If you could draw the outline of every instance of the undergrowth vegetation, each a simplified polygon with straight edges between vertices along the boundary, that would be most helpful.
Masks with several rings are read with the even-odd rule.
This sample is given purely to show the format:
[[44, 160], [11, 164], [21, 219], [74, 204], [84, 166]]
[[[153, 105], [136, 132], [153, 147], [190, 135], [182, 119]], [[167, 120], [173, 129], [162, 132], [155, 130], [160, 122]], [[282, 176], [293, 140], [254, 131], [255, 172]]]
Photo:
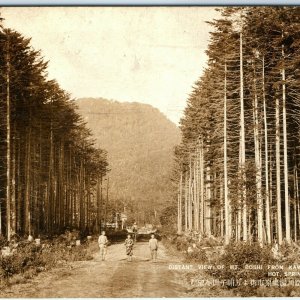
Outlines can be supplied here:
[[[227, 246], [222, 246], [222, 241], [213, 237], [198, 239], [194, 239], [187, 235], [176, 236], [176, 235], [165, 237], [165, 243], [181, 254], [184, 263], [199, 265], [210, 265], [213, 267], [199, 270], [196, 267], [193, 273], [186, 273], [188, 283], [192, 277], [196, 283], [198, 279], [218, 280], [223, 283], [220, 286], [225, 290], [231, 290], [237, 296], [253, 296], [262, 297], [291, 296], [300, 296], [300, 289], [299, 284], [290, 284], [291, 280], [298, 280], [300, 284], [299, 276], [288, 277], [286, 272], [290, 271], [293, 266], [300, 265], [300, 247], [297, 243], [289, 244], [284, 244], [280, 246], [280, 251], [281, 255], [280, 259], [274, 257], [271, 245], [266, 245], [262, 247], [257, 243], [253, 242], [240, 242], [232, 243]], [[272, 276], [268, 273], [274, 271], [274, 267], [276, 272], [276, 276]], [[199, 296], [203, 288], [199, 287]], [[211, 289], [216, 288], [212, 284]], [[196, 289], [192, 289], [194, 293]]]
[[17, 242], [9, 243], [3, 239], [0, 240], [1, 248], [5, 247], [9, 247], [10, 251], [8, 255], [2, 254], [0, 258], [0, 286], [23, 282], [27, 279], [29, 279], [41, 272], [57, 267], [63, 266], [70, 262], [85, 260], [90, 260], [93, 258], [92, 253], [92, 247], [89, 247], [89, 241], [85, 241], [80, 245], [76, 245], [73, 239], [66, 235], [62, 235], [56, 238], [44, 240], [41, 244], [37, 244], [35, 241], [21, 240]]
[[[294, 265], [299, 263], [299, 246], [296, 244], [292, 245], [284, 244], [279, 248], [282, 255], [281, 259], [275, 259], [273, 254], [271, 245], [266, 245], [262, 247], [257, 243], [243, 242], [232, 243], [225, 247], [222, 254], [217, 257], [214, 262], [215, 265], [224, 265], [224, 268], [220, 270], [208, 270], [209, 275], [234, 282], [239, 284], [229, 285], [225, 287], [229, 289], [234, 289], [237, 296], [265, 296], [269, 297], [280, 296], [300, 296], [300, 288], [289, 281], [291, 279], [297, 279], [297, 277], [289, 278], [286, 274], [290, 266]], [[230, 267], [235, 265], [235, 269]], [[273, 273], [270, 276], [269, 272]]]

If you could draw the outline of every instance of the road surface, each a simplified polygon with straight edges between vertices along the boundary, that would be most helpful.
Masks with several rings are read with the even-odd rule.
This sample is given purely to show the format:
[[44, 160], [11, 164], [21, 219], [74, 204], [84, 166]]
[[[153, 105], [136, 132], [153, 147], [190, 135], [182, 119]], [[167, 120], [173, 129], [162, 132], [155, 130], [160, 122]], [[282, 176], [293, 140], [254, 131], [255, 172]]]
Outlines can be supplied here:
[[71, 268], [60, 268], [52, 270], [48, 272], [43, 272], [33, 279], [26, 283], [14, 285], [0, 292], [0, 297], [23, 297], [46, 298], [53, 297], [57, 298], [66, 297], [82, 298], [115, 297], [183, 297], [187, 296], [183, 277], [184, 273], [181, 271], [170, 270], [168, 265], [179, 264], [178, 258], [172, 256], [168, 254], [164, 246], [160, 243], [157, 262], [150, 261], [149, 254], [148, 243], [140, 242], [135, 245], [134, 250], [133, 262], [127, 262], [125, 255], [124, 244], [115, 244], [108, 247], [108, 252], [106, 261], [101, 261], [98, 253], [95, 253], [93, 260], [73, 263]]

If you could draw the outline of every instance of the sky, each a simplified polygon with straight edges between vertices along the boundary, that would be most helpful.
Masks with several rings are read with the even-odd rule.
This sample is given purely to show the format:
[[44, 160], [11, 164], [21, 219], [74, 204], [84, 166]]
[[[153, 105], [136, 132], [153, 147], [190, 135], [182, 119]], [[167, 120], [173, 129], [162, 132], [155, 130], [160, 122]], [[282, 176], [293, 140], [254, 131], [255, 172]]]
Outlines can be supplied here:
[[182, 116], [188, 96], [192, 89], [192, 85], [200, 76], [206, 65], [207, 57], [205, 53], [209, 38], [209, 32], [212, 28], [205, 22], [218, 17], [218, 13], [212, 7], [3, 7], [0, 15], [5, 18], [4, 25], [20, 32], [26, 37], [32, 37], [31, 44], [35, 50], [40, 50], [45, 60], [49, 62], [48, 69], [49, 79], [56, 79], [62, 88], [69, 92], [74, 98], [89, 97], [101, 97], [122, 102], [138, 102], [150, 104], [160, 110], [171, 120], [177, 124]]

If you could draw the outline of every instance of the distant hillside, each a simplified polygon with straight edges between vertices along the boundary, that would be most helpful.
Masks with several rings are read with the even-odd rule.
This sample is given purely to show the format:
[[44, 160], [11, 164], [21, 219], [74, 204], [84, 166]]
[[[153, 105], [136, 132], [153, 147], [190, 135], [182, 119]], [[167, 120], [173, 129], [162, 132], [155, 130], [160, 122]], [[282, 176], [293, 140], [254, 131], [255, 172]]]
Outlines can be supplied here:
[[79, 111], [85, 119], [89, 128], [92, 130], [99, 147], [106, 149], [108, 152], [108, 159], [111, 168], [110, 177], [110, 194], [112, 199], [116, 199], [125, 203], [130, 202], [141, 211], [146, 212], [146, 220], [148, 214], [160, 209], [169, 199], [169, 178], [172, 166], [174, 146], [180, 142], [180, 133], [175, 124], [170, 121], [157, 109], [149, 105], [138, 103], [123, 103], [102, 99], [96, 99], [89, 98], [85, 99], [79, 99], [76, 101], [79, 107]]

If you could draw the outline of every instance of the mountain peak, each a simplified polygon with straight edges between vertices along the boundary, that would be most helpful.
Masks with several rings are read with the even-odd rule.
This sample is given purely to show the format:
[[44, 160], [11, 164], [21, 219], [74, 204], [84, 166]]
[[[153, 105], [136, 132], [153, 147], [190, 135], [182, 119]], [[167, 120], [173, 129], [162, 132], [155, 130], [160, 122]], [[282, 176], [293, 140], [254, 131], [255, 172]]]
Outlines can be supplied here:
[[156, 108], [150, 105], [137, 102], [121, 102], [99, 98], [83, 98], [76, 101], [80, 113], [84, 117], [96, 140], [98, 146], [108, 151], [108, 158], [111, 169], [110, 176], [111, 192], [111, 197], [124, 201], [132, 201], [136, 203], [142, 203], [144, 207], [156, 205], [159, 206], [168, 199], [167, 187], [172, 167], [173, 152], [174, 146], [180, 142], [180, 132], [176, 125], [170, 121], [167, 117]]

